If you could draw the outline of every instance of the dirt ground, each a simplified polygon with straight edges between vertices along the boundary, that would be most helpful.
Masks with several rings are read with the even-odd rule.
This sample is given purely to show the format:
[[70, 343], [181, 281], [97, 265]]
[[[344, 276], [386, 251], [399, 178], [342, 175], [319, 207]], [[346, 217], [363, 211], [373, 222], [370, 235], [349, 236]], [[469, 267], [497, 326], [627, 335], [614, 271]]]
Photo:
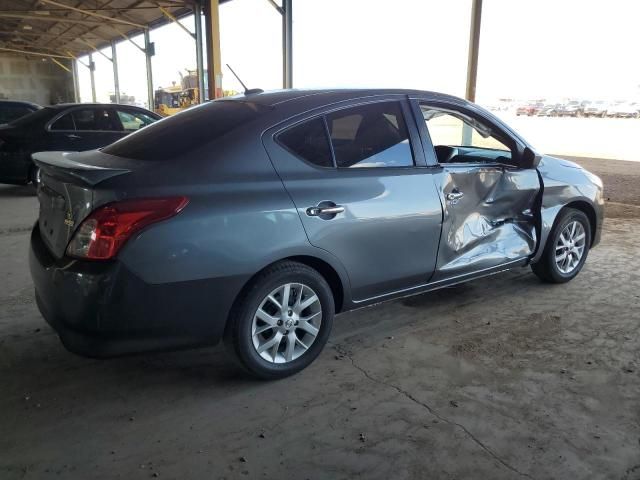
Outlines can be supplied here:
[[571, 283], [559, 286], [541, 284], [528, 268], [338, 316], [328, 347], [310, 369], [280, 382], [258, 382], [243, 377], [227, 360], [221, 347], [107, 360], [90, 360], [68, 353], [41, 318], [34, 303], [26, 259], [29, 226], [36, 216], [36, 202], [28, 188], [0, 187], [0, 269], [0, 479], [149, 479], [293, 478], [298, 479], [513, 479], [511, 478], [640, 480], [640, 259], [638, 241], [640, 235], [640, 163], [579, 160], [604, 178], [610, 202], [601, 245], [592, 251], [582, 273]]

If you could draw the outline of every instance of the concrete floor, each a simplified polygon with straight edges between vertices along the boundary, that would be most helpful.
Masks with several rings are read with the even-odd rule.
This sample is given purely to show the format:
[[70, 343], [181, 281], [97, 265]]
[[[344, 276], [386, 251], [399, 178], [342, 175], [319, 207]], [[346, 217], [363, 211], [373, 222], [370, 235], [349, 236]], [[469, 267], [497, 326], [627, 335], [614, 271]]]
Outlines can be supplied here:
[[0, 479], [56, 478], [90, 479], [190, 479], [249, 478], [342, 479], [513, 478], [640, 479], [640, 249], [640, 208], [630, 207], [606, 221], [602, 245], [591, 252], [584, 271], [570, 284], [558, 286], [543, 285], [526, 268], [453, 288], [372, 307], [338, 317], [329, 345], [310, 369], [280, 382], [256, 382], [241, 376], [220, 348], [138, 356], [111, 360], [89, 360], [68, 353], [41, 318], [34, 303], [26, 259], [29, 228], [36, 215], [36, 202], [28, 188], [0, 186], [0, 271], [3, 279], [0, 297]]

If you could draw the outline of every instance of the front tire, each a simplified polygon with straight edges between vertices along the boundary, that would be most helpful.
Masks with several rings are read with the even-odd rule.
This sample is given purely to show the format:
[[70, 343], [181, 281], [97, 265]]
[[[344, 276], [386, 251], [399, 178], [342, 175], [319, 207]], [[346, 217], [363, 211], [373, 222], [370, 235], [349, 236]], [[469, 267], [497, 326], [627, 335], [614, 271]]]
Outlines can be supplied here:
[[250, 374], [262, 379], [279, 379], [296, 373], [311, 364], [320, 353], [328, 340], [332, 326], [335, 313], [333, 294], [325, 279], [315, 270], [299, 262], [285, 261], [273, 265], [258, 275], [250, 284], [232, 309], [225, 334], [225, 342], [240, 365]]
[[565, 283], [574, 278], [581, 270], [586, 260], [590, 246], [591, 236], [591, 228], [589, 220], [584, 212], [571, 208], [566, 208], [561, 211], [548, 238], [542, 255], [538, 262], [531, 265], [532, 270], [542, 281], [550, 283]]

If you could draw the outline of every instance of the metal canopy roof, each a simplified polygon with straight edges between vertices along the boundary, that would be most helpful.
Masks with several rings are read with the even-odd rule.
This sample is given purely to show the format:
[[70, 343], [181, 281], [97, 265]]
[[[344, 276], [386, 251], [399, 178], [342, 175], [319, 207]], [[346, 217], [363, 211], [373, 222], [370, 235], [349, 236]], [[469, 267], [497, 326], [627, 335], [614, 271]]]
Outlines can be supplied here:
[[51, 57], [70, 58], [85, 54], [107, 45], [112, 41], [122, 40], [142, 32], [147, 28], [152, 28], [169, 22], [171, 17], [179, 18], [192, 13], [193, 0], [0, 0], [0, 52], [12, 52], [18, 54], [44, 54]]

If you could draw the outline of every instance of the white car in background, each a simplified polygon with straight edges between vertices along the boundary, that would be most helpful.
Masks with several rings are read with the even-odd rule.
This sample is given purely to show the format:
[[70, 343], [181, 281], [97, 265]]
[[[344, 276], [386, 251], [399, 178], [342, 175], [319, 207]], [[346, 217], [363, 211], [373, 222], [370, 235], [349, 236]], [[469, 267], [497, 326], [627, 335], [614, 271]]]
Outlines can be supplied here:
[[604, 101], [595, 101], [585, 105], [583, 115], [586, 117], [590, 117], [594, 116], [599, 117], [606, 117], [608, 109], [608, 104]]
[[610, 106], [607, 111], [607, 117], [626, 118], [638, 118], [639, 115], [638, 106], [637, 104], [628, 102], [621, 102]]

